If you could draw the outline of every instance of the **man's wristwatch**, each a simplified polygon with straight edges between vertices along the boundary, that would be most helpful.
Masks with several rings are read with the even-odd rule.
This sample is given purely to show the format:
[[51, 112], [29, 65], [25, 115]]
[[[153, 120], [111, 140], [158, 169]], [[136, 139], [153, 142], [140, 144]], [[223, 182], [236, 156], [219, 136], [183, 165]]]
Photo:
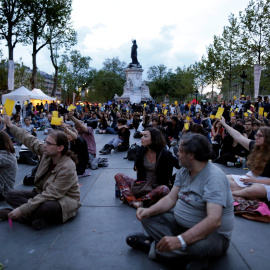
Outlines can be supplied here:
[[179, 235], [177, 236], [181, 244], [181, 248], [183, 252], [185, 250], [187, 245], [186, 244], [184, 240], [181, 235]]

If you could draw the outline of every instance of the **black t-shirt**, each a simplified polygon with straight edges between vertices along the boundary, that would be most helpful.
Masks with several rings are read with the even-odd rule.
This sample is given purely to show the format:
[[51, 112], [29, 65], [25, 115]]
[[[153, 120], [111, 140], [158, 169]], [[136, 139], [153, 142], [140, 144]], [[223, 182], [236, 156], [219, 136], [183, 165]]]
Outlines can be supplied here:
[[[263, 173], [259, 176], [266, 177], [270, 178], [270, 160], [269, 160], [266, 165], [263, 171]], [[249, 149], [251, 153], [252, 150], [255, 146], [255, 141], [253, 140], [251, 140], [249, 144]]]

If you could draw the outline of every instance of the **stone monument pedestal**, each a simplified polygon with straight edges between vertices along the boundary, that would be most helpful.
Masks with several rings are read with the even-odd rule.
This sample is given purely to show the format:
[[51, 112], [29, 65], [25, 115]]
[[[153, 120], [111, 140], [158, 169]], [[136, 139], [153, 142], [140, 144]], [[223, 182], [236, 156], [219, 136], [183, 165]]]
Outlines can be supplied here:
[[135, 103], [139, 103], [142, 101], [148, 101], [153, 99], [150, 95], [149, 88], [143, 80], [142, 82], [142, 77], [143, 69], [140, 67], [133, 67], [131, 68], [127, 68], [125, 69], [126, 77], [126, 82], [124, 86], [124, 91], [123, 95], [119, 98], [116, 94], [115, 96], [115, 100], [119, 101], [120, 100], [126, 101], [130, 101], [131, 104]]

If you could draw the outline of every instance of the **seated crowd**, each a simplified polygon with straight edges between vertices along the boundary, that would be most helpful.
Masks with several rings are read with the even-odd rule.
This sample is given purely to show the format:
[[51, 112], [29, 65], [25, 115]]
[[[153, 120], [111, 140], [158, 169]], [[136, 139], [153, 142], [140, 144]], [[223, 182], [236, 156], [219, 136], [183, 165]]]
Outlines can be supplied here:
[[[268, 203], [270, 199], [270, 130], [269, 107], [262, 115], [260, 109], [264, 104], [259, 102], [252, 104], [249, 96], [236, 102], [206, 103], [173, 104], [163, 106], [151, 103], [135, 107], [125, 103], [99, 105], [86, 103], [85, 107], [77, 106], [75, 110], [67, 111], [67, 104], [39, 106], [27, 105], [24, 112], [16, 109], [16, 113], [11, 118], [5, 114], [0, 117], [0, 200], [4, 200], [14, 209], [6, 208], [0, 210], [0, 220], [15, 219], [20, 222], [32, 225], [36, 229], [42, 229], [53, 224], [65, 222], [75, 216], [80, 206], [80, 196], [78, 176], [83, 176], [96, 159], [96, 149], [95, 134], [117, 134], [98, 152], [103, 155], [109, 154], [113, 151], [128, 151], [130, 144], [130, 130], [134, 128], [134, 137], [142, 140], [134, 162], [134, 169], [137, 174], [136, 180], [121, 173], [115, 174], [115, 180], [120, 192], [120, 200], [137, 209], [136, 214], [148, 235], [132, 234], [127, 237], [127, 244], [135, 249], [140, 249], [148, 253], [151, 259], [165, 259], [180, 258], [186, 260], [198, 261], [225, 254], [229, 246], [233, 225], [233, 195], [249, 200], [259, 199]], [[14, 144], [23, 144], [39, 157], [39, 164], [36, 172], [33, 191], [14, 190], [17, 170], [17, 165]], [[245, 175], [227, 175], [212, 163], [220, 163], [228, 166], [247, 165], [251, 170]], [[58, 116], [63, 116], [63, 123], [59, 126], [51, 125], [53, 111], [58, 111]], [[44, 142], [37, 140], [36, 130], [50, 130]], [[222, 119], [214, 119], [219, 107], [224, 109]], [[173, 176], [173, 168], [180, 170]]]

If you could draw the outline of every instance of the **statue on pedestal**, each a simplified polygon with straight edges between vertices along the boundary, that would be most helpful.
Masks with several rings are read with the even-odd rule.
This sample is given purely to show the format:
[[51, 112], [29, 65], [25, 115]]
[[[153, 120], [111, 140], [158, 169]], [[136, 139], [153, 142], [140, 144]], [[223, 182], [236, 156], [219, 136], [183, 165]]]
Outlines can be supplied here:
[[130, 68], [134, 67], [136, 68], [140, 68], [142, 67], [138, 61], [137, 56], [137, 49], [138, 47], [136, 43], [136, 40], [134, 40], [132, 41], [133, 45], [131, 49], [131, 53], [132, 63], [131, 63], [127, 66]]

